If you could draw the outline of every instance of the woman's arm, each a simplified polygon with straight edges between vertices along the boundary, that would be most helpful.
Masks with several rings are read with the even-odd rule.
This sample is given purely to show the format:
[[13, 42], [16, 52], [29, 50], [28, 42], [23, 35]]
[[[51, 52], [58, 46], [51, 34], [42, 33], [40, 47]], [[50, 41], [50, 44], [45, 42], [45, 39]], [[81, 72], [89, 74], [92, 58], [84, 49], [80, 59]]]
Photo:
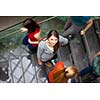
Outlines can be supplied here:
[[34, 37], [40, 42], [42, 40], [41, 33], [40, 31], [39, 33], [37, 33]]
[[23, 27], [24, 28], [20, 28], [20, 31], [23, 32], [28, 32], [28, 29]]
[[83, 35], [85, 34], [88, 29], [92, 26], [93, 22], [93, 20], [91, 18], [86, 24], [85, 28], [81, 30], [80, 34]]
[[60, 34], [59, 37], [59, 42], [61, 46], [67, 45], [69, 41], [67, 40], [69, 39], [62, 37]]
[[43, 64], [40, 57], [39, 59], [38, 57], [38, 64], [41, 65]]
[[34, 41], [34, 42], [29, 39], [28, 38], [28, 42], [31, 44], [39, 44], [39, 41]]
[[41, 57], [44, 51], [43, 46], [44, 48], [43, 41], [41, 41], [38, 46], [37, 54], [38, 64], [41, 65], [42, 65], [42, 62]]

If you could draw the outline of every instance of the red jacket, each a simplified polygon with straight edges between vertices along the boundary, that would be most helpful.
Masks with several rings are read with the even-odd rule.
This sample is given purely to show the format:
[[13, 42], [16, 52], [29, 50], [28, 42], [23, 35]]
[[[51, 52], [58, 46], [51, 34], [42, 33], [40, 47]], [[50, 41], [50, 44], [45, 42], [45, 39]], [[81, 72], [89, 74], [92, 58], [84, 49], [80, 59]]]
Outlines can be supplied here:
[[[35, 35], [36, 34], [40, 32], [40, 29], [36, 29], [36, 31], [28, 34], [28, 38], [32, 41], [34, 42], [38, 40], [34, 37]], [[39, 45], [37, 44], [32, 44], [32, 46], [37, 47]]]
[[54, 83], [53, 76], [54, 72], [58, 71], [60, 69], [64, 68], [64, 62], [57, 62], [53, 70], [49, 72], [48, 76], [49, 80], [50, 83]]

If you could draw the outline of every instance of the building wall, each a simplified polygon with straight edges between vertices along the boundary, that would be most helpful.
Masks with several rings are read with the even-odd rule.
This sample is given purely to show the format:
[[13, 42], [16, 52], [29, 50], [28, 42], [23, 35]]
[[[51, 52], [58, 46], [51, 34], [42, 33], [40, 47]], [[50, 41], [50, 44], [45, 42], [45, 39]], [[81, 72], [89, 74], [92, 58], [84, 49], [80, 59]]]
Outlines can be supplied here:
[[30, 16], [0, 16], [0, 30], [1, 30], [13, 25], [22, 21], [26, 18]]

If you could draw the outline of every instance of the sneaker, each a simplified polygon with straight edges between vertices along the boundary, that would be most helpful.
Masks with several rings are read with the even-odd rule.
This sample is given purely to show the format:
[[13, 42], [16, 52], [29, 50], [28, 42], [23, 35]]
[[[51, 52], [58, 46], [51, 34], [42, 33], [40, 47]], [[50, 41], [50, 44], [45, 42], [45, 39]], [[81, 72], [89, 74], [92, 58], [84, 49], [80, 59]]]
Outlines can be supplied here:
[[74, 39], [75, 37], [75, 35], [73, 34], [69, 34], [67, 38], [68, 38], [69, 41]]
[[30, 54], [35, 54], [36, 52], [31, 50], [27, 52]]
[[57, 57], [56, 59], [51, 60], [51, 61], [53, 65], [54, 67], [55, 65], [58, 61]]
[[32, 48], [34, 49], [30, 48], [27, 48], [29, 49], [29, 53], [32, 54], [38, 53], [37, 52], [37, 48]]
[[27, 59], [31, 60], [31, 55], [29, 55], [28, 54]]

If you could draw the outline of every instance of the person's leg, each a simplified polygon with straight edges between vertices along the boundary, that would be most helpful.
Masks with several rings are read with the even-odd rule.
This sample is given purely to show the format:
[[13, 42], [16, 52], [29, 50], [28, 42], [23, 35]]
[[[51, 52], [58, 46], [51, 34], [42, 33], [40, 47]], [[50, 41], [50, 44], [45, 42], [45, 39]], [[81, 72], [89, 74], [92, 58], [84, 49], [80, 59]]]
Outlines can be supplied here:
[[53, 70], [53, 67], [51, 63], [49, 62], [45, 62], [47, 63], [43, 63], [43, 68], [42, 66], [43, 69], [41, 70], [43, 70], [45, 75], [46, 75], [48, 82], [49, 83], [48, 73], [52, 70]]
[[79, 33], [80, 29], [81, 28], [79, 28], [74, 24], [72, 24], [68, 29], [61, 34], [62, 36], [67, 38], [69, 35], [73, 35]]
[[28, 40], [28, 35], [26, 35], [23, 40], [22, 43], [25, 45], [29, 45]]
[[31, 54], [37, 53], [37, 47], [33, 47], [31, 44], [29, 45], [28, 46], [29, 51], [30, 49], [29, 53], [33, 53]]
[[[34, 47], [30, 45], [28, 46], [29, 52], [28, 50], [29, 56], [28, 54], [27, 59], [31, 60], [32, 57], [30, 56], [34, 56], [32, 55], [37, 53], [37, 47]], [[34, 59], [34, 58], [33, 57], [33, 59]]]

